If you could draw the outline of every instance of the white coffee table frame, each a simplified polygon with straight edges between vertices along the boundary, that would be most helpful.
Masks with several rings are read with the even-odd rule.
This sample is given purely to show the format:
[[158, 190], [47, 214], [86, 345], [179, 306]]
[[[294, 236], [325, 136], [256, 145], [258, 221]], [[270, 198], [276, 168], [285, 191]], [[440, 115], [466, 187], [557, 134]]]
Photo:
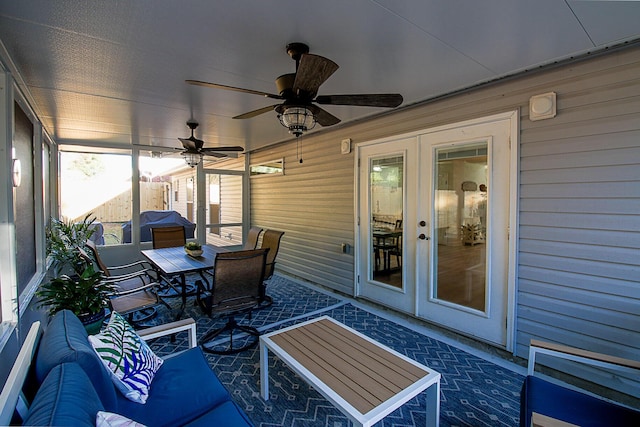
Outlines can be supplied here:
[[[261, 396], [267, 401], [269, 397], [268, 368], [268, 350], [272, 351], [284, 363], [312, 386], [352, 421], [357, 426], [370, 426], [377, 422], [426, 389], [426, 426], [438, 426], [440, 409], [440, 382], [441, 374], [391, 349], [327, 316], [323, 316], [318, 318], [260, 336], [260, 366]], [[367, 412], [363, 414], [337, 392], [320, 379], [273, 340], [275, 336], [324, 320], [328, 320], [343, 329], [365, 340], [379, 348], [407, 362], [424, 371], [424, 375], [405, 388]], [[348, 371], [343, 375], [349, 375]]]

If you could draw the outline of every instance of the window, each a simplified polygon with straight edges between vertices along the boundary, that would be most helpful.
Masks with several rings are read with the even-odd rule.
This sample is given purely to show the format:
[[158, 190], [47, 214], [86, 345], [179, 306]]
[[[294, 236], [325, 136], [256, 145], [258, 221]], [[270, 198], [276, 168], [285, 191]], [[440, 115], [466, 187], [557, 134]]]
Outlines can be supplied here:
[[131, 156], [129, 150], [114, 151], [106, 153], [83, 151], [82, 147], [75, 147], [73, 151], [65, 151], [71, 147], [62, 147], [60, 154], [60, 214], [64, 220], [77, 222], [82, 221], [88, 214], [96, 217], [96, 226], [95, 231], [91, 239], [98, 245], [110, 245], [131, 242], [132, 187]]
[[[174, 178], [177, 173], [187, 169], [183, 158], [173, 156], [157, 151], [152, 152], [140, 151], [139, 156], [139, 180], [140, 202], [140, 222], [141, 230], [140, 237], [143, 242], [152, 240], [150, 230], [147, 223], [153, 221], [161, 221], [174, 222], [179, 216], [192, 222], [193, 216], [188, 213], [193, 211], [193, 198], [191, 198], [190, 207], [184, 205], [184, 201], [180, 202], [180, 181]], [[193, 237], [193, 227], [186, 228], [188, 238]], [[171, 214], [165, 214], [171, 210]]]
[[284, 175], [284, 159], [279, 159], [275, 160], [249, 166], [250, 167], [250, 176], [252, 177], [259, 176], [276, 174], [277, 175]]

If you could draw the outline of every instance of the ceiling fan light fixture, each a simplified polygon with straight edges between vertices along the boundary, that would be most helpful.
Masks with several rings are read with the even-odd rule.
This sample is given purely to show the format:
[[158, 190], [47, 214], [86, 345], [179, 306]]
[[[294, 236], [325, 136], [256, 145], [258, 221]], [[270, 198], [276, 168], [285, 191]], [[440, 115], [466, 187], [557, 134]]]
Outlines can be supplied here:
[[278, 115], [278, 119], [283, 126], [288, 129], [290, 133], [298, 137], [315, 126], [316, 122], [313, 112], [304, 107], [287, 107], [282, 113]]
[[193, 168], [199, 164], [203, 157], [203, 153], [191, 152], [183, 152], [182, 154], [187, 164], [188, 165]]

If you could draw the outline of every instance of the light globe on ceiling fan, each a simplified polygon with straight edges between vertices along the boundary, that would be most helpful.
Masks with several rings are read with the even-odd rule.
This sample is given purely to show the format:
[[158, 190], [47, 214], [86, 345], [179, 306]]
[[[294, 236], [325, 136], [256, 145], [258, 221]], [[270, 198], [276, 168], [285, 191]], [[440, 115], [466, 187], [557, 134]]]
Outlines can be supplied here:
[[191, 131], [191, 136], [188, 138], [178, 138], [182, 142], [183, 148], [181, 154], [189, 166], [193, 168], [199, 164], [205, 155], [212, 156], [218, 158], [224, 158], [230, 156], [226, 153], [235, 152], [240, 152], [244, 151], [243, 147], [238, 146], [218, 147], [204, 147], [204, 141], [194, 137], [194, 130], [200, 125], [196, 120], [188, 120], [186, 123]]
[[248, 119], [275, 109], [278, 114], [278, 118], [281, 124], [289, 130], [295, 137], [299, 137], [305, 132], [311, 129], [318, 123], [322, 126], [330, 126], [339, 123], [340, 119], [315, 104], [343, 105], [381, 107], [391, 108], [399, 106], [403, 101], [403, 97], [399, 94], [365, 94], [316, 96], [319, 88], [339, 67], [336, 63], [319, 55], [309, 54], [309, 47], [303, 43], [291, 43], [286, 46], [286, 50], [289, 55], [296, 63], [296, 72], [282, 75], [276, 79], [276, 86], [279, 94], [274, 94], [253, 90], [195, 80], [185, 80], [189, 84], [253, 94], [284, 101], [280, 104], [271, 105], [233, 117], [235, 119]]

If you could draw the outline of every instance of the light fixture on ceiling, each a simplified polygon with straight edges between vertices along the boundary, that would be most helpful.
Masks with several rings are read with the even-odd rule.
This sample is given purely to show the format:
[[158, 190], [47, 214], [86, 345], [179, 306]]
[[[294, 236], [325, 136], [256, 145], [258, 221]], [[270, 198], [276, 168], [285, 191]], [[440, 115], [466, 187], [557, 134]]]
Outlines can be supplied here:
[[283, 112], [277, 116], [281, 124], [289, 130], [289, 132], [297, 137], [299, 137], [305, 132], [313, 128], [316, 123], [315, 117], [311, 111], [305, 107], [295, 106], [285, 108]]
[[191, 152], [187, 150], [182, 153], [183, 158], [184, 157], [185, 161], [189, 166], [193, 168], [199, 164], [203, 157], [203, 154], [198, 152]]

